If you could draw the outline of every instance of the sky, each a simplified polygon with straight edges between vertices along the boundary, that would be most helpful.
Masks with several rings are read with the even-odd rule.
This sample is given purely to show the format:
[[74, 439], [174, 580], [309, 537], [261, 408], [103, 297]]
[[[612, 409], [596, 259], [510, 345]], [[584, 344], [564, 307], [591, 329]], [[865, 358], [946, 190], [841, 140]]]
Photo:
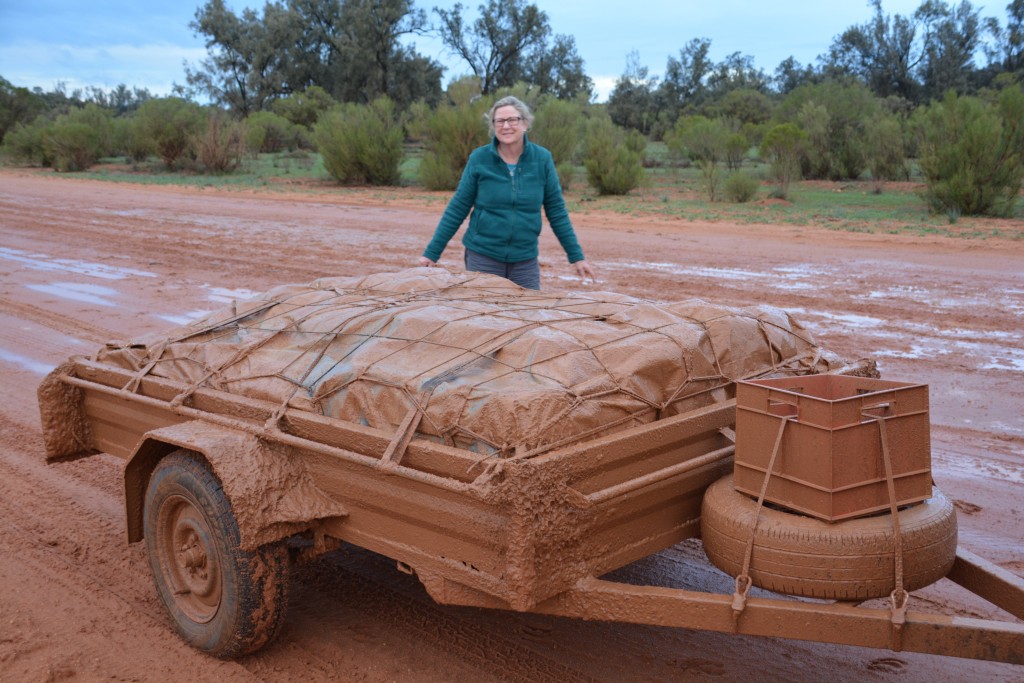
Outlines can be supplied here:
[[[573, 35], [586, 72], [594, 82], [598, 101], [603, 101], [625, 69], [628, 55], [634, 51], [653, 77], [662, 74], [669, 56], [678, 58], [681, 49], [695, 37], [711, 40], [710, 59], [717, 64], [735, 51], [753, 58], [754, 65], [770, 74], [790, 55], [803, 65], [812, 64], [846, 28], [868, 22], [873, 14], [869, 1], [760, 0], [645, 0], [634, 4], [627, 0], [533, 0], [547, 15], [552, 33]], [[108, 90], [120, 84], [148, 89], [154, 95], [167, 95], [174, 84], [185, 84], [184, 63], [196, 65], [206, 56], [205, 42], [188, 27], [202, 1], [196, 0], [0, 0], [0, 75], [16, 86], [51, 90], [63, 83], [68, 91], [93, 86]], [[417, 36], [410, 40], [419, 52], [447, 66], [442, 84], [469, 72], [468, 66], [446, 51], [438, 39]], [[923, 0], [882, 0], [885, 14], [910, 16]], [[415, 6], [430, 11], [432, 7], [452, 8], [454, 0], [416, 0]], [[261, 11], [265, 3], [229, 0], [225, 3], [240, 14], [246, 6]], [[463, 0], [467, 18], [475, 20], [480, 0]], [[1003, 22], [1006, 13], [996, 13]]]

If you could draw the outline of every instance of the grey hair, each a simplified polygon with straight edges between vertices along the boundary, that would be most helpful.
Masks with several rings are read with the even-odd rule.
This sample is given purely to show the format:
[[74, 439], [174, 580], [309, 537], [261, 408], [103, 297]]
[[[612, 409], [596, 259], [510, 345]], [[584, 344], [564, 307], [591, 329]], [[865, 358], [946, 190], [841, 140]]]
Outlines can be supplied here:
[[529, 107], [523, 102], [515, 96], [506, 96], [495, 102], [487, 113], [486, 118], [489, 132], [492, 137], [495, 133], [493, 121], [495, 111], [499, 108], [509, 106], [514, 107], [519, 113], [525, 123], [525, 130], [529, 130], [533, 123], [534, 117]]

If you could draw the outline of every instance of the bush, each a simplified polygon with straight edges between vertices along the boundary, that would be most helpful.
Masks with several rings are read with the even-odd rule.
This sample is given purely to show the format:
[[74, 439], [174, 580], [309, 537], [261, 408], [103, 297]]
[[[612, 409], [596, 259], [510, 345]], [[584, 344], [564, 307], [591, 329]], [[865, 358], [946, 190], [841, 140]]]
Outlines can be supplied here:
[[276, 113], [265, 111], [249, 115], [246, 119], [246, 129], [245, 140], [246, 148], [254, 155], [261, 152], [270, 153], [278, 153], [286, 150], [293, 151], [302, 146], [302, 133], [300, 128], [284, 117]]
[[636, 131], [632, 131], [635, 135], [628, 136], [607, 117], [599, 117], [591, 120], [588, 128], [585, 142], [584, 161], [588, 182], [602, 195], [623, 195], [639, 186], [643, 178], [643, 136]]
[[878, 115], [867, 122], [867, 129], [865, 139], [865, 154], [868, 168], [874, 181], [880, 190], [882, 181], [906, 180], [909, 176], [904, 148], [904, 134], [898, 119], [892, 115]]
[[322, 114], [334, 106], [335, 101], [324, 88], [315, 85], [310, 86], [300, 93], [294, 93], [286, 97], [274, 101], [270, 106], [270, 111], [282, 117], [293, 124], [311, 130]]
[[790, 185], [793, 180], [800, 177], [800, 163], [806, 138], [806, 133], [793, 123], [785, 123], [773, 127], [764, 135], [760, 148], [760, 155], [770, 163], [770, 177], [777, 184], [772, 193], [773, 197], [783, 199], [787, 198]]
[[556, 166], [576, 161], [580, 141], [585, 124], [581, 108], [576, 102], [553, 99], [549, 99], [536, 111], [534, 123], [529, 133], [531, 139], [549, 150], [552, 154]]
[[469, 155], [472, 151], [488, 142], [488, 131], [482, 119], [489, 105], [483, 100], [477, 99], [458, 105], [441, 105], [412, 126], [412, 134], [421, 139], [424, 145], [424, 153], [419, 167], [420, 181], [428, 190], [452, 190], [457, 186]]
[[195, 136], [199, 134], [205, 125], [206, 118], [201, 106], [177, 97], [147, 99], [140, 107], [136, 115], [139, 134], [145, 144], [149, 144], [167, 167], [171, 168], [180, 160], [192, 157], [194, 151], [192, 145]]
[[141, 130], [136, 117], [135, 116], [114, 118], [114, 133], [115, 145], [119, 152], [123, 154], [131, 161], [135, 163], [140, 163], [144, 161], [154, 152], [152, 143]]
[[745, 203], [750, 201], [756, 197], [759, 187], [758, 181], [747, 173], [741, 171], [731, 174], [726, 181], [724, 188], [724, 196], [728, 201], [736, 203]]
[[244, 124], [230, 119], [227, 114], [219, 110], [210, 109], [205, 130], [194, 138], [193, 144], [196, 151], [197, 160], [208, 173], [224, 173], [238, 169], [245, 151], [245, 133]]
[[341, 183], [367, 183], [373, 185], [395, 185], [399, 183], [402, 152], [403, 132], [401, 124], [396, 120], [394, 103], [388, 97], [382, 97], [367, 105], [343, 104], [323, 114], [314, 129], [314, 136], [328, 173]]
[[8, 131], [3, 140], [3, 156], [12, 162], [21, 164], [49, 166], [50, 160], [46, 153], [43, 141], [44, 133], [50, 122], [43, 116], [39, 116], [30, 124], [18, 123]]
[[943, 100], [932, 105], [920, 115], [918, 123], [922, 139], [920, 165], [927, 185], [923, 196], [932, 211], [949, 216], [970, 215], [1011, 215], [1018, 198], [1024, 177], [1024, 93], [1018, 85], [1003, 90], [996, 105], [987, 104], [973, 97], [959, 97], [951, 90]]
[[723, 175], [720, 164], [728, 157], [731, 134], [729, 128], [723, 121], [699, 116], [679, 118], [672, 132], [666, 138], [666, 142], [675, 154], [680, 154], [694, 161], [701, 171], [702, 183], [709, 200], [713, 202], [720, 200]]
[[112, 152], [113, 128], [109, 112], [89, 102], [85, 107], [73, 110], [59, 117], [43, 131], [42, 141], [45, 154], [54, 170], [64, 172], [74, 172], [86, 170], [90, 167], [101, 157]]
[[883, 111], [882, 100], [875, 96], [868, 87], [860, 83], [827, 81], [799, 86], [784, 97], [776, 111], [778, 122], [797, 124], [807, 135], [802, 171], [805, 177], [817, 179], [857, 179], [866, 168], [864, 123]]
[[95, 131], [86, 124], [75, 122], [62, 118], [44, 130], [43, 144], [52, 167], [60, 172], [74, 172], [86, 170], [94, 164], [98, 158], [99, 141]]

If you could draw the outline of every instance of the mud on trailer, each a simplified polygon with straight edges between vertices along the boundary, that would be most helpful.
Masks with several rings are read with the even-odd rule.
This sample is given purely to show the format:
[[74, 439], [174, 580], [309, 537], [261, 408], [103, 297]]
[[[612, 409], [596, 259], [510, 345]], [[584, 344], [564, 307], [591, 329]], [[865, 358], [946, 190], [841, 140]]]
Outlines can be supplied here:
[[[641, 418], [635, 412], [609, 430], [603, 416], [585, 438], [560, 437], [542, 444], [499, 440], [469, 428], [439, 436], [428, 398], [486, 367], [525, 367], [501, 355], [526, 339], [522, 326], [495, 331], [501, 345], [475, 336], [468, 364], [456, 348], [451, 362], [425, 382], [367, 390], [362, 420], [341, 419], [322, 406], [348, 410], [320, 385], [311, 410], [295, 392], [275, 401], [263, 389], [285, 378], [306, 389], [327, 358], [355, 357], [330, 345], [368, 316], [366, 307], [303, 348], [304, 370], [290, 375], [296, 355], [283, 360], [267, 339], [300, 338], [299, 308], [358, 293], [372, 303], [375, 335], [354, 334], [360, 353], [370, 338], [411, 343], [407, 328], [394, 334], [396, 300], [424, 299], [472, 303], [528, 312], [517, 318], [550, 340], [552, 308], [490, 283], [467, 294], [466, 282], [394, 292], [393, 277], [387, 286], [329, 284], [283, 291], [222, 313], [164, 340], [110, 345], [114, 352], [72, 358], [48, 376], [38, 390], [49, 462], [106, 452], [123, 459], [128, 542], [145, 542], [155, 585], [181, 637], [199, 649], [220, 657], [241, 656], [270, 643], [285, 617], [289, 566], [350, 543], [394, 559], [397, 569], [415, 574], [437, 603], [852, 645], [1024, 664], [1024, 580], [958, 547], [955, 511], [933, 483], [921, 456], [921, 393], [914, 386], [855, 376], [860, 367], [821, 367], [819, 354], [797, 371], [783, 364], [778, 342], [767, 342], [771, 363], [753, 376], [706, 383], [684, 403], [679, 392]], [[694, 536], [702, 538], [711, 562], [737, 579], [733, 594], [617, 583], [601, 576]], [[940, 580], [951, 580], [1009, 613], [1006, 620], [964, 618], [918, 611], [909, 592]], [[281, 363], [258, 391], [239, 392], [227, 369], [244, 365], [251, 380], [256, 362], [236, 352], [195, 354], [197, 335], [222, 341], [228, 337]], [[664, 335], [664, 328], [640, 323], [635, 301], [568, 304], [594, 325], [625, 324]], [[407, 397], [399, 418], [369, 414], [385, 388]], [[840, 482], [850, 448], [860, 457], [852, 485]], [[601, 390], [606, 409], [622, 411], [622, 396]], [[535, 384], [540, 373], [534, 339], [527, 374]], [[478, 417], [492, 406], [472, 403], [472, 391], [459, 397]], [[844, 458], [820, 458], [823, 438]], [[813, 411], [825, 406], [831, 424], [814, 424]], [[841, 403], [856, 413], [851, 424], [836, 416]], [[705, 333], [719, 319], [701, 311]], [[356, 386], [335, 376], [332, 391]], [[176, 364], [180, 373], [161, 371], [162, 363]], [[725, 363], [719, 341], [715, 368]], [[750, 596], [751, 585], [771, 591]], [[856, 446], [838, 444], [848, 433]], [[117, 352], [133, 362], [112, 362]], [[499, 395], [516, 393], [503, 383]], [[504, 368], [494, 376], [512, 381]]]

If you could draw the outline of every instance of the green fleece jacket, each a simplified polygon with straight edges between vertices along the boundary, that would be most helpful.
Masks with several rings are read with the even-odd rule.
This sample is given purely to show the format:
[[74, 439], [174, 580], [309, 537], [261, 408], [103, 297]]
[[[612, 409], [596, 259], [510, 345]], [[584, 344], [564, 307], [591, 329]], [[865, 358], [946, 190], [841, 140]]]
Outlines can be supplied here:
[[573, 230], [565, 204], [551, 153], [545, 148], [530, 142], [524, 137], [524, 148], [513, 175], [498, 152], [496, 140], [471, 152], [457, 189], [423, 255], [435, 263], [469, 214], [469, 226], [461, 242], [469, 249], [501, 262], [514, 263], [537, 257], [539, 236], [542, 228], [541, 207], [571, 264], [585, 259]]

